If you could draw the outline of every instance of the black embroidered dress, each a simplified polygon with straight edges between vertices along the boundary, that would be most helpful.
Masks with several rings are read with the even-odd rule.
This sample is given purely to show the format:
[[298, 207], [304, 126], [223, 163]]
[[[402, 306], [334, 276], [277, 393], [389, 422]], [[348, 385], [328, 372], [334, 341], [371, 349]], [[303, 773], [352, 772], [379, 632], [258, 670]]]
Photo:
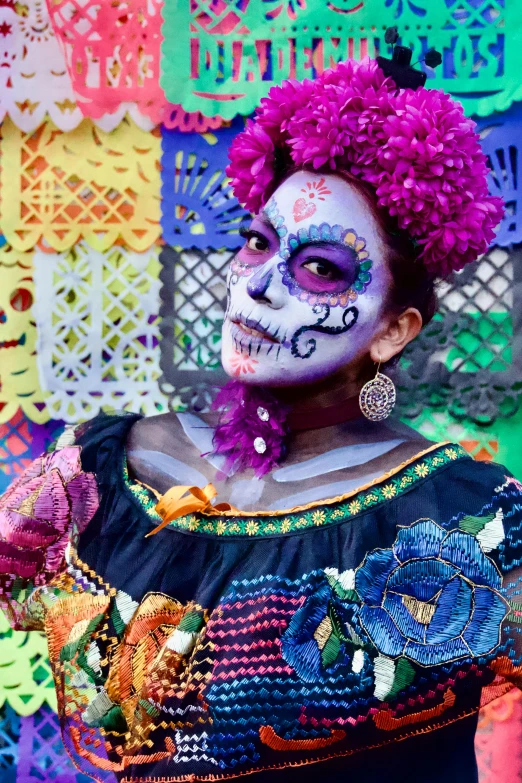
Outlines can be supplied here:
[[[220, 780], [255, 773], [253, 780], [315, 780], [322, 773], [332, 780], [397, 781], [477, 781], [473, 741], [478, 706], [509, 689], [520, 677], [518, 584], [516, 570], [522, 560], [522, 486], [500, 466], [475, 463], [458, 445], [438, 444], [350, 495], [282, 512], [192, 514], [176, 519], [152, 537], [145, 537], [161, 521], [154, 509], [157, 501], [145, 487], [128, 481], [124, 442], [136, 416], [101, 416], [76, 431], [76, 442], [44, 460], [4, 496], [2, 510], [17, 530], [16, 550], [23, 554], [28, 538], [20, 533], [20, 519], [32, 517], [37, 525], [57, 512], [55, 500], [64, 487], [72, 522], [67, 551], [30, 578], [3, 577], [6, 608], [18, 626], [45, 628], [57, 687], [65, 744], [80, 767], [96, 779], [146, 783], [189, 780]], [[84, 474], [94, 474], [98, 498], [86, 526], [76, 510]], [[14, 542], [14, 537], [2, 522], [4, 540]], [[82, 468], [70, 468], [78, 455]]]

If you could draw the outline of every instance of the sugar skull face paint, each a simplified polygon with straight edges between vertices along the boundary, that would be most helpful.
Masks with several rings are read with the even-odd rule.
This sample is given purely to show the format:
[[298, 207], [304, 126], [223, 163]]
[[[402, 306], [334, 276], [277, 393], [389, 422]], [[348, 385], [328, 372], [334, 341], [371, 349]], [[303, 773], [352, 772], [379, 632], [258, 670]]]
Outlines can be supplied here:
[[293, 174], [283, 183], [244, 233], [245, 243], [230, 265], [228, 280], [228, 305], [223, 329], [222, 360], [226, 372], [247, 382], [275, 386], [305, 384], [319, 380], [365, 355], [381, 322], [382, 308], [391, 280], [384, 258], [385, 249], [375, 220], [364, 197], [352, 185], [336, 175], [315, 176], [303, 171]]

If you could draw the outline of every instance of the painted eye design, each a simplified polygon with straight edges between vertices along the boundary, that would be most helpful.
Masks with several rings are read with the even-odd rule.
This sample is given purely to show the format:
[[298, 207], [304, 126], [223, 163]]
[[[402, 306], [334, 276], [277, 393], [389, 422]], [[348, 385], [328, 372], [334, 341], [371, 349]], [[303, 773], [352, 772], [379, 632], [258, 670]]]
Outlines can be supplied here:
[[23, 312], [29, 309], [33, 303], [33, 297], [30, 291], [25, 288], [17, 288], [11, 293], [10, 300], [11, 307], [18, 312]]
[[342, 252], [335, 251], [335, 256], [331, 259], [316, 255], [311, 248], [305, 248], [302, 253], [298, 253], [288, 260], [288, 270], [294, 282], [300, 289], [314, 293], [340, 293], [349, 289], [357, 275], [357, 261], [345, 248]]
[[339, 279], [343, 276], [340, 273], [338, 268], [333, 264], [322, 258], [309, 258], [306, 262], [302, 264], [302, 267], [312, 274], [323, 280], [334, 281]]

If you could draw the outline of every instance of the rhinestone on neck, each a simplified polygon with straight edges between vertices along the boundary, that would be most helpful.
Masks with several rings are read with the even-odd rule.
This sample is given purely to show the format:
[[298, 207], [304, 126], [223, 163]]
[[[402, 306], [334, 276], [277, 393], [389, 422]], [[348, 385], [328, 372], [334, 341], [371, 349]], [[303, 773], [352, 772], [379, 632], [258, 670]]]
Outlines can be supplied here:
[[268, 410], [261, 406], [260, 405], [257, 409], [257, 414], [260, 420], [265, 422], [269, 421], [270, 416]]
[[263, 454], [266, 450], [267, 446], [265, 441], [262, 437], [257, 437], [254, 441], [254, 447], [255, 451], [259, 454]]

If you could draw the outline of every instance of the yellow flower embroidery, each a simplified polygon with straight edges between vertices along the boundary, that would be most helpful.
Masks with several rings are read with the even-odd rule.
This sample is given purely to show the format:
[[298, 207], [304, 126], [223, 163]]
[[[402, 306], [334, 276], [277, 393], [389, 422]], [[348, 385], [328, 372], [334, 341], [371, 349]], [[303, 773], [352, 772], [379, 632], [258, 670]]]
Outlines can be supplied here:
[[339, 507], [332, 512], [331, 517], [332, 519], [336, 519], [341, 517], [345, 514], [344, 513]]
[[371, 494], [366, 495], [364, 499], [364, 503], [365, 505], [369, 505], [374, 502], [378, 501], [378, 497], [374, 494], [370, 493]]
[[353, 500], [349, 505], [349, 513], [353, 515], [359, 513], [361, 510], [361, 503], [357, 500]]
[[265, 527], [265, 532], [268, 533], [274, 533], [276, 532], [276, 528], [274, 524], [272, 523], [268, 523]]
[[454, 460], [457, 458], [457, 454], [455, 450], [455, 449], [450, 448], [446, 448], [444, 452], [449, 459]]
[[259, 523], [252, 520], [247, 523], [246, 527], [246, 531], [248, 535], [256, 535], [259, 529]]
[[221, 520], [217, 523], [216, 528], [216, 532], [218, 535], [222, 535], [225, 533], [226, 529], [226, 525], [224, 521]]
[[287, 533], [291, 528], [291, 520], [287, 518], [286, 518], [282, 521], [281, 526], [281, 532], [283, 533]]
[[325, 512], [323, 511], [317, 510], [312, 513], [312, 519], [314, 524], [318, 526], [323, 525], [325, 521], [326, 517]]
[[240, 526], [236, 523], [232, 523], [229, 528], [229, 530], [231, 534], [235, 534], [240, 532]]
[[427, 465], [425, 463], [421, 463], [421, 464], [416, 465], [414, 469], [417, 476], [421, 478], [422, 478], [426, 477], [429, 473], [429, 469]]
[[306, 527], [308, 523], [307, 524], [307, 520], [303, 517], [300, 517], [295, 524], [296, 528]]
[[387, 485], [382, 488], [382, 492], [385, 498], [389, 499], [393, 498], [396, 494], [396, 487], [393, 485]]
[[441, 457], [437, 456], [433, 458], [432, 462], [434, 466], [436, 466], [442, 463], [443, 461]]
[[188, 530], [193, 531], [197, 530], [200, 525], [200, 520], [197, 519], [193, 516], [192, 516], [188, 518]]

